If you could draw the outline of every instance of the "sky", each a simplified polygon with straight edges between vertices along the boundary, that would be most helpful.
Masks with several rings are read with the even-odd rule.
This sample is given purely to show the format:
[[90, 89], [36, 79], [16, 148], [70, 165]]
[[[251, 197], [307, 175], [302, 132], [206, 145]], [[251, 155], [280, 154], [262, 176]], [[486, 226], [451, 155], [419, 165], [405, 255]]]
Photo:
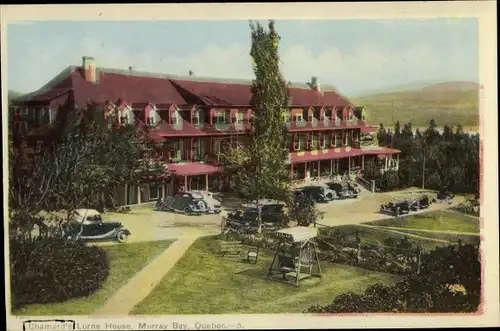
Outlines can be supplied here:
[[[9, 23], [7, 30], [8, 72], [8, 89], [24, 93], [34, 91], [42, 86], [69, 65], [81, 65], [82, 56], [93, 56], [99, 66], [126, 69], [132, 66], [137, 70], [179, 75], [187, 75], [191, 69], [196, 76], [209, 77], [253, 79], [253, 74], [249, 55], [250, 43], [250, 29], [247, 21], [175, 21], [48, 21], [17, 23]], [[298, 20], [276, 21], [276, 28], [281, 37], [280, 49], [281, 69], [286, 80], [303, 83], [309, 81], [312, 76], [317, 76], [320, 83], [332, 84], [345, 95], [354, 95], [383, 87], [412, 83], [416, 81], [478, 81], [478, 20], [473, 18], [442, 19], [383, 20]]]

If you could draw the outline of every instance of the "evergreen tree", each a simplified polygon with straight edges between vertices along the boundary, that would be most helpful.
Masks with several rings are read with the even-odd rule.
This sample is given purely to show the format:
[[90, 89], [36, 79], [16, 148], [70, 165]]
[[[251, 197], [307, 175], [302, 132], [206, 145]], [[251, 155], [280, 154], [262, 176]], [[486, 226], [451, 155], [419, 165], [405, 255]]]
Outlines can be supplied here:
[[[289, 154], [289, 149], [287, 145], [287, 129], [284, 115], [288, 110], [288, 95], [287, 84], [280, 71], [278, 49], [280, 38], [275, 29], [275, 22], [270, 20], [268, 32], [258, 23], [250, 22], [252, 44], [250, 53], [253, 64], [253, 69], [255, 76], [251, 87], [252, 95], [251, 103], [253, 114], [248, 144], [231, 150], [223, 156], [223, 162], [231, 172], [231, 177], [235, 184], [235, 188], [240, 195], [251, 201], [265, 198], [274, 199], [291, 203], [290, 190], [291, 182], [290, 169], [288, 164]], [[260, 212], [259, 208], [259, 232], [261, 229]]]

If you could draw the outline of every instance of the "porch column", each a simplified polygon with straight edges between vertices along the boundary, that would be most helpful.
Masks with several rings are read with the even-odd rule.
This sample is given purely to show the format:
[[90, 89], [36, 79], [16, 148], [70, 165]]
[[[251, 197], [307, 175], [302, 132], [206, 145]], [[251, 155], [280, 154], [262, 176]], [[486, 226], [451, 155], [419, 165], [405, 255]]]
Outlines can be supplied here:
[[399, 170], [399, 152], [397, 155], [396, 170]]
[[361, 158], [361, 170], [364, 170], [364, 155], [362, 155]]
[[351, 168], [351, 157], [348, 157], [348, 171], [350, 174]]
[[339, 159], [336, 159], [335, 163], [336, 161], [336, 171], [338, 174], [339, 170]]
[[208, 176], [210, 175], [206, 174], [205, 177], [205, 190], [208, 191], [209, 191], [209, 178]]
[[330, 159], [330, 176], [334, 175], [333, 174], [333, 159]]
[[165, 183], [162, 185], [163, 195], [162, 195], [164, 199], [167, 195], [167, 184]]
[[388, 155], [386, 155], [385, 160], [385, 169], [389, 168], [388, 167]]
[[317, 177], [320, 178], [321, 176], [320, 161], [317, 161], [317, 173], [318, 173]]
[[141, 186], [139, 183], [137, 186], [137, 204], [140, 204], [141, 202]]
[[128, 184], [125, 184], [125, 192], [124, 196], [125, 202], [124, 200], [124, 205], [128, 205]]
[[188, 176], [184, 176], [184, 191], [188, 191]]
[[290, 165], [290, 177], [292, 181], [294, 178], [294, 166], [291, 162]]
[[304, 165], [304, 179], [307, 179], [307, 167], [308, 169], [307, 164], [309, 163], [305, 162]]

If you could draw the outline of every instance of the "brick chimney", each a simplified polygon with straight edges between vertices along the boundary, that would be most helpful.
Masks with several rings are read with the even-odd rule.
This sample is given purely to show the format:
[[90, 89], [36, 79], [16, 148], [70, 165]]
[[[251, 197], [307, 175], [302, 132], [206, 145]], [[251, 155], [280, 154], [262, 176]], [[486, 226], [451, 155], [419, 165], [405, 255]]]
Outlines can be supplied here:
[[94, 58], [89, 56], [83, 56], [82, 59], [82, 67], [85, 80], [90, 83], [95, 84], [97, 81], [97, 75], [96, 64]]

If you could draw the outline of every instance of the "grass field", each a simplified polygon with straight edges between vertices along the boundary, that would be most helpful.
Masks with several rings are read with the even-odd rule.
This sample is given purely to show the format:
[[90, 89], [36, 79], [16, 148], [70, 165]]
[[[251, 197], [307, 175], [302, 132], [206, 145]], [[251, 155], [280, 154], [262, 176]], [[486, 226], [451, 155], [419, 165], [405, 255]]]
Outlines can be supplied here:
[[100, 290], [87, 297], [77, 298], [60, 303], [48, 304], [35, 304], [26, 306], [13, 312], [14, 315], [28, 315], [32, 316], [47, 315], [86, 315], [92, 313], [103, 305], [107, 299], [130, 279], [134, 275], [150, 262], [152, 259], [165, 250], [173, 241], [157, 241], [154, 242], [119, 244], [103, 246], [108, 254], [110, 262], [110, 273]]
[[479, 221], [476, 219], [463, 214], [446, 212], [447, 211], [436, 211], [427, 213], [417, 214], [398, 219], [389, 219], [367, 223], [371, 225], [418, 229], [432, 230], [439, 231], [447, 231], [466, 232], [479, 233]]
[[133, 309], [132, 314], [149, 314], [153, 315], [176, 314], [272, 313], [300, 313], [311, 306], [317, 304], [324, 305], [330, 303], [334, 296], [349, 291], [362, 292], [367, 286], [379, 282], [390, 284], [396, 282], [399, 278], [393, 275], [348, 266], [322, 263], [323, 279], [304, 280], [300, 288], [277, 282], [269, 282], [265, 278], [272, 257], [261, 252], [257, 265], [248, 264], [225, 258], [218, 258], [210, 249], [214, 240], [210, 238], [201, 238], [193, 245], [170, 273], [169, 272], [151, 294]]
[[427, 127], [430, 120], [434, 119], [439, 126], [447, 124], [455, 126], [461, 124], [465, 130], [479, 127], [479, 99], [478, 92], [474, 90], [460, 91], [422, 91], [421, 90], [404, 92], [386, 93], [363, 97], [352, 98], [353, 103], [358, 106], [365, 106], [367, 110], [367, 120], [370, 124], [377, 125], [382, 122], [385, 126], [392, 127], [398, 119], [402, 124], [411, 122], [413, 127]]

